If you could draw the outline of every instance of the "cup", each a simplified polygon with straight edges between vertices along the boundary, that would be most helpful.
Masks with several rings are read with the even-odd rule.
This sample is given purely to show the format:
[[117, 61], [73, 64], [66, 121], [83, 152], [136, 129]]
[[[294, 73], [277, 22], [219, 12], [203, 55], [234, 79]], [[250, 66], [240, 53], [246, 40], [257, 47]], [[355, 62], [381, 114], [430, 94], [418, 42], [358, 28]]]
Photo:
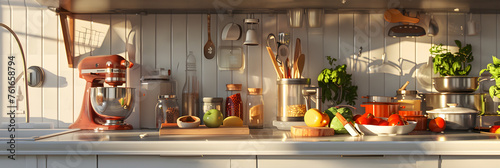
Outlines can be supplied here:
[[290, 27], [294, 28], [298, 28], [302, 27], [302, 19], [304, 11], [304, 9], [290, 9], [287, 11], [287, 15], [289, 18], [289, 23]]
[[307, 9], [308, 26], [312, 28], [314, 28], [321, 27], [322, 25], [324, 14], [324, 10], [322, 9]]

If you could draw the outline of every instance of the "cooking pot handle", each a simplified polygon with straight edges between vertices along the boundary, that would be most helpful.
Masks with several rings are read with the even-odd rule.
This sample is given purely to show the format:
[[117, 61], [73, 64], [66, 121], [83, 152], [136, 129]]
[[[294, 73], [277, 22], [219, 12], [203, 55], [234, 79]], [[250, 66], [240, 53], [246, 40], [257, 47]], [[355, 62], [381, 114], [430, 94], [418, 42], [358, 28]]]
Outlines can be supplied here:
[[356, 113], [357, 108], [353, 106], [349, 105], [339, 105], [335, 106], [337, 108], [341, 107], [345, 107], [352, 108], [353, 109], [353, 113]]

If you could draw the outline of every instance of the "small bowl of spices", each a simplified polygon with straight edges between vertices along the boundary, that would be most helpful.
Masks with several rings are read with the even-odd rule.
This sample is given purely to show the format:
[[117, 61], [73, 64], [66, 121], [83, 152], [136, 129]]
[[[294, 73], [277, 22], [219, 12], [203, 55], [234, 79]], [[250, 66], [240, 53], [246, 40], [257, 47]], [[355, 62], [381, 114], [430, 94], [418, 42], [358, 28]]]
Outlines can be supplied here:
[[198, 117], [194, 116], [182, 116], [177, 119], [177, 124], [179, 128], [195, 128], [199, 127], [200, 123], [201, 120]]

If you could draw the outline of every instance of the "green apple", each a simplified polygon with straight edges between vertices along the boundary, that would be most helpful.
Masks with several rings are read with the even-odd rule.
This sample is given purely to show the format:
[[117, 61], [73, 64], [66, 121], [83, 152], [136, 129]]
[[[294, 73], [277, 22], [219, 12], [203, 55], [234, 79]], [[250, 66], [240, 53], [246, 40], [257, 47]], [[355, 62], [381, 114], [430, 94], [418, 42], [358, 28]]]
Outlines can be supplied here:
[[211, 109], [204, 114], [203, 119], [204, 124], [208, 127], [212, 128], [216, 128], [223, 124], [223, 116], [221, 112], [219, 110], [215, 109]]

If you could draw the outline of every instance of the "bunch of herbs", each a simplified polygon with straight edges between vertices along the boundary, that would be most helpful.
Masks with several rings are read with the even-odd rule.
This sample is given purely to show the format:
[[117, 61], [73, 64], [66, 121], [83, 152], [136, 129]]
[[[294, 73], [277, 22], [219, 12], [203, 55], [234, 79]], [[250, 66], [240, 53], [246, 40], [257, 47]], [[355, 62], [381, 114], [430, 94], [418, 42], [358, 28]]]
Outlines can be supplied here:
[[[318, 77], [318, 83], [322, 90], [322, 102], [329, 101], [333, 102], [335, 106], [345, 102], [349, 105], [355, 105], [355, 101], [357, 98], [357, 86], [353, 85], [352, 80], [352, 75], [346, 72], [346, 64], [341, 65], [336, 65], [335, 68], [326, 68], [322, 70]], [[330, 65], [334, 66], [333, 62], [337, 61], [336, 59], [329, 56], [327, 56], [327, 61], [328, 59]]]

